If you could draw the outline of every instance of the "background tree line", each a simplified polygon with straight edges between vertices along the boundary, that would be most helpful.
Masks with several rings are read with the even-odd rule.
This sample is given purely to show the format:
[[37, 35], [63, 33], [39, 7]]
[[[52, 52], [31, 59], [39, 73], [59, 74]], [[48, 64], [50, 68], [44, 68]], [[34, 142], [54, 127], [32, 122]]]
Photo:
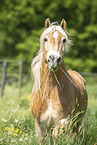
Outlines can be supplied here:
[[64, 57], [65, 63], [68, 69], [69, 68], [75, 69], [78, 71], [88, 71], [97, 72], [97, 1], [95, 0], [61, 0], [55, 0], [57, 1], [51, 0], [15, 0], [17, 1], [9, 0], [0, 0], [0, 58], [2, 58], [23, 59], [26, 65], [30, 67], [31, 62], [32, 60], [39, 48], [39, 38], [42, 32], [43, 32], [44, 24], [45, 19], [48, 17], [50, 18], [51, 22], [57, 21], [61, 21], [62, 17], [66, 20], [67, 24], [67, 28], [66, 29], [69, 33], [70, 34], [69, 39], [73, 40], [73, 44], [69, 50], [68, 54]]

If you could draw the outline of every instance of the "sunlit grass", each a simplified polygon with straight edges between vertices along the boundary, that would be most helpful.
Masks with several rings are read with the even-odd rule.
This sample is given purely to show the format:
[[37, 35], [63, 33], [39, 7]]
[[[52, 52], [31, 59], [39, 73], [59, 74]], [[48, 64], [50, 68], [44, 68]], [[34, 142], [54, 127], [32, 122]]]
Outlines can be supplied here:
[[[38, 141], [37, 137], [36, 136], [34, 123], [34, 119], [30, 110], [31, 91], [28, 91], [32, 89], [33, 88], [29, 88], [29, 83], [28, 86], [23, 86], [22, 91], [24, 91], [25, 92], [20, 95], [22, 96], [18, 96], [18, 90], [15, 83], [13, 86], [6, 85], [6, 86], [3, 98], [0, 98], [0, 133], [0, 144], [4, 145], [9, 144], [34, 144], [36, 145]], [[24, 89], [26, 88], [27, 90]]]
[[[30, 102], [31, 98], [30, 96], [32, 88], [32, 84], [30, 83], [25, 82], [22, 87], [21, 94], [21, 96], [18, 96], [18, 92], [17, 85], [16, 83], [11, 85], [6, 85], [3, 98], [0, 98], [0, 144], [5, 145], [9, 144], [16, 145], [27, 145], [29, 144], [34, 145], [38, 145], [39, 143], [38, 139], [36, 135], [34, 122], [34, 118], [30, 110]], [[80, 131], [80, 135], [79, 133], [77, 137], [76, 134], [72, 134], [71, 132], [64, 132], [59, 136], [55, 139], [55, 144], [58, 145], [95, 145], [93, 144], [97, 143], [97, 86], [96, 84], [92, 85], [88, 84], [87, 87], [88, 92], [89, 96], [88, 104], [88, 108], [86, 116], [84, 117], [82, 129]], [[45, 137], [45, 143], [48, 145], [49, 143], [49, 138], [50, 136], [49, 135]]]

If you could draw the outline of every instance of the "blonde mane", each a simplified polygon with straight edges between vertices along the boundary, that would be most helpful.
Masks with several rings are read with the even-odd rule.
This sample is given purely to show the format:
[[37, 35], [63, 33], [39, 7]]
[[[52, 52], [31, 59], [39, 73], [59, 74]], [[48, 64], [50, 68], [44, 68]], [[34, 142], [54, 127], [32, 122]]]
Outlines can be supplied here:
[[42, 69], [43, 55], [43, 45], [44, 37], [51, 32], [53, 32], [57, 30], [58, 31], [63, 35], [65, 36], [67, 41], [66, 40], [65, 49], [66, 53], [68, 50], [68, 45], [71, 43], [70, 40], [68, 40], [66, 29], [65, 31], [59, 26], [53, 25], [52, 24], [49, 28], [45, 29], [40, 38], [40, 48], [38, 54], [37, 52], [37, 56], [33, 59], [31, 66], [33, 76], [34, 80], [34, 84], [33, 88], [36, 94], [37, 92], [40, 88], [41, 87], [42, 75]]

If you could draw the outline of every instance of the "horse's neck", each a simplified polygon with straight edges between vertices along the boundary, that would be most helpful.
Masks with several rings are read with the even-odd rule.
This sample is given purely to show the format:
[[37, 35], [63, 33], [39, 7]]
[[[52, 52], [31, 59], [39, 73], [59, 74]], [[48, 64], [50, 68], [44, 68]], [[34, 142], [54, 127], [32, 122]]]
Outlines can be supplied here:
[[48, 69], [48, 67], [46, 63], [43, 64], [42, 77], [42, 86], [41, 86], [43, 90], [46, 89], [49, 91], [50, 89], [56, 86], [60, 88], [58, 89], [61, 89], [65, 82], [66, 85], [65, 86], [69, 84], [69, 78], [68, 80], [69, 75], [66, 69], [64, 62], [62, 62], [57, 70], [53, 72], [50, 72]]

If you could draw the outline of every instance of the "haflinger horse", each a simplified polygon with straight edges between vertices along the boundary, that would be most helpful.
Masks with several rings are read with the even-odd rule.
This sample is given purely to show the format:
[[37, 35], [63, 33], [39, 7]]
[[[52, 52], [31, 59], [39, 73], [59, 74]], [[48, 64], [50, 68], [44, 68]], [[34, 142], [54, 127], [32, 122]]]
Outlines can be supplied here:
[[[45, 22], [45, 29], [40, 38], [40, 49], [36, 56], [33, 60], [31, 66], [34, 78], [34, 85], [32, 90], [31, 105], [31, 110], [35, 118], [35, 122], [36, 132], [38, 137], [40, 141], [41, 142], [43, 138], [43, 136], [42, 136], [44, 132], [49, 132], [52, 127], [55, 127], [59, 124], [65, 127], [68, 117], [73, 115], [71, 114], [75, 114], [79, 112], [84, 112], [80, 114], [80, 119], [81, 117], [82, 119], [85, 114], [87, 107], [87, 93], [85, 85], [86, 84], [84, 79], [78, 72], [71, 70], [67, 71], [65, 66], [64, 59], [64, 54], [67, 52], [70, 41], [67, 36], [66, 27], [66, 22], [63, 18], [60, 25], [53, 23], [51, 25], [49, 18], [47, 18]], [[57, 133], [54, 130], [52, 134]]]

